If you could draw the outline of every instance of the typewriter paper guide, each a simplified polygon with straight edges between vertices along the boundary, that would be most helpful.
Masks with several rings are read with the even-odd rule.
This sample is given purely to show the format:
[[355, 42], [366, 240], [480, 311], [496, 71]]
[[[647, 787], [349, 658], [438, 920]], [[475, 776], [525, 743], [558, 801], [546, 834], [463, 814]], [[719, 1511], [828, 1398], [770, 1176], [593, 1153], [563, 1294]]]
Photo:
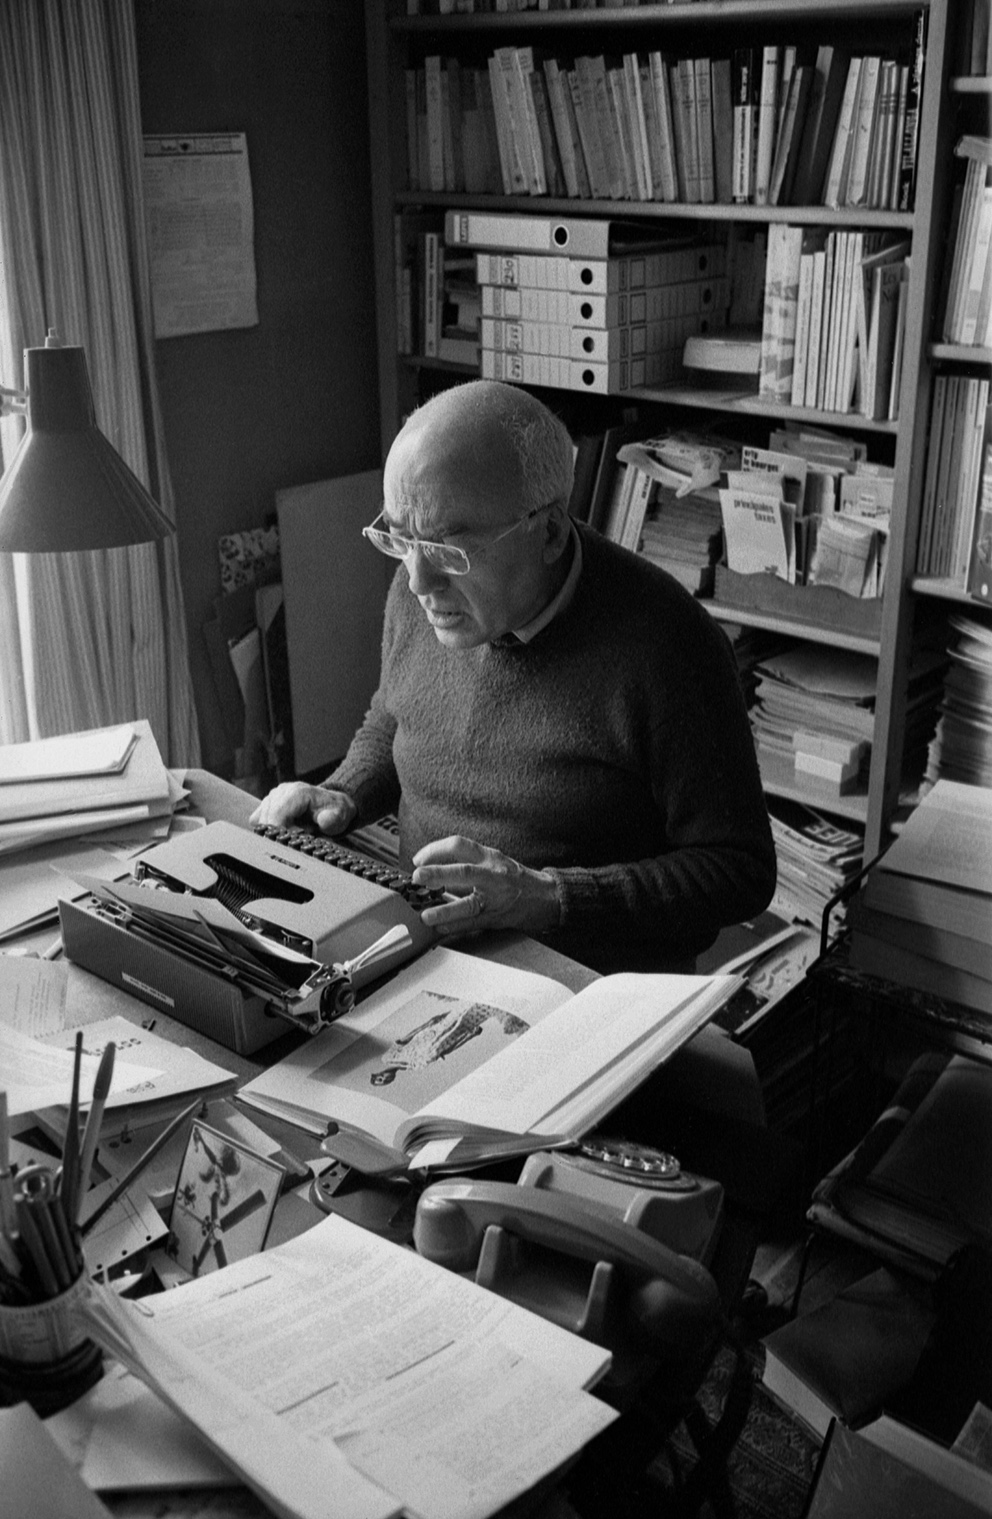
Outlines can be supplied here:
[[[361, 953], [397, 923], [408, 928], [412, 943], [397, 953], [396, 963], [411, 958], [433, 941], [433, 935], [401, 893], [226, 822], [216, 822], [149, 850], [141, 859], [146, 873], [154, 874], [196, 894], [213, 895], [219, 879], [211, 860], [219, 857], [272, 878], [272, 895], [253, 897], [243, 903], [244, 911], [307, 946], [307, 952], [324, 964], [346, 961]], [[385, 965], [378, 963], [373, 974], [381, 975]], [[279, 895], [280, 885], [285, 887], [286, 895]], [[361, 984], [360, 972], [354, 982]]]

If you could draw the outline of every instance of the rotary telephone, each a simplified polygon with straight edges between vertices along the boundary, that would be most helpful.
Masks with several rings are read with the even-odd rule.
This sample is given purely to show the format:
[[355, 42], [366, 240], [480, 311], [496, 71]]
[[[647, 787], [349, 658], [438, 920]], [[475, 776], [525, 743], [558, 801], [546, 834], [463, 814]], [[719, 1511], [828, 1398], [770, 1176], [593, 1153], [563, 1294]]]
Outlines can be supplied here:
[[474, 1273], [474, 1281], [613, 1351], [615, 1367], [627, 1368], [663, 1351], [692, 1346], [720, 1319], [721, 1301], [709, 1267], [722, 1224], [723, 1189], [718, 1182], [684, 1173], [677, 1160], [666, 1152], [592, 1135], [572, 1152], [540, 1152], [529, 1157], [517, 1183], [453, 1178], [428, 1185], [417, 1203], [413, 1241], [421, 1255], [455, 1270]]

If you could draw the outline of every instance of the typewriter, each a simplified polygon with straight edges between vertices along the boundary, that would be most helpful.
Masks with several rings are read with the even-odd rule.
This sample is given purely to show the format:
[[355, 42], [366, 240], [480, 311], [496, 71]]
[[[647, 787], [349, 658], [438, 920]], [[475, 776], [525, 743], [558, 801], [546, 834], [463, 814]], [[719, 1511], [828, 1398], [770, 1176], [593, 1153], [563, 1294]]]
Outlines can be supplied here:
[[419, 913], [443, 897], [415, 885], [408, 874], [338, 842], [295, 827], [248, 830], [218, 821], [150, 849], [137, 861], [133, 877], [109, 883], [77, 878], [89, 891], [88, 898], [60, 904], [64, 949], [72, 960], [242, 1054], [251, 1052], [285, 1031], [285, 1019], [313, 1034], [351, 1006], [355, 990], [423, 951], [434, 938]]

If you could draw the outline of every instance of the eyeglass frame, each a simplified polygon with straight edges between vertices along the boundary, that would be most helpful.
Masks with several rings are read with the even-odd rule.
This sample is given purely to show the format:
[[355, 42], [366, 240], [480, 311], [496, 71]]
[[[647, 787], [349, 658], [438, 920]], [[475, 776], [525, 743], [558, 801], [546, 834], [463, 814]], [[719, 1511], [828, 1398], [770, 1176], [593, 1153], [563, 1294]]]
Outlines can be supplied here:
[[[423, 551], [428, 562], [445, 573], [460, 576], [471, 571], [471, 559], [467, 550], [458, 545], [435, 540], [415, 539], [399, 533], [387, 533], [376, 525], [384, 515], [384, 506], [372, 522], [361, 530], [363, 536], [385, 556], [403, 561], [418, 550]], [[560, 504], [560, 498], [555, 498], [532, 509], [496, 535], [485, 540], [485, 534], [465, 534], [471, 538], [484, 538], [480, 548], [487, 550], [510, 535], [541, 512]], [[439, 565], [436, 555], [442, 555], [446, 562]], [[455, 556], [455, 564], [447, 562], [449, 556]], [[402, 552], [396, 552], [394, 545], [402, 545]]]

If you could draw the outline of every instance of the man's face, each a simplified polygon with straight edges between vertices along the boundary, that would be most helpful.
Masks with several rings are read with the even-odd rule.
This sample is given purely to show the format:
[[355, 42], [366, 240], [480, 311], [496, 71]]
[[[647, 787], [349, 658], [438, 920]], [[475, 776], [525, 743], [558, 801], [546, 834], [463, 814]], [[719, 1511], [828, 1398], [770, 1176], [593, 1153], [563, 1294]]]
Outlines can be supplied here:
[[497, 543], [491, 540], [527, 514], [527, 510], [499, 478], [476, 467], [468, 469], [454, 465], [449, 457], [434, 464], [422, 443], [397, 440], [386, 466], [384, 481], [384, 519], [388, 527], [411, 538], [456, 543], [467, 551], [471, 566], [467, 574], [453, 575], [435, 566], [421, 550], [410, 554], [404, 562], [410, 585], [441, 644], [454, 650], [477, 647], [527, 623], [544, 608], [554, 591], [554, 563], [561, 549], [548, 551], [548, 512], [542, 512]]

